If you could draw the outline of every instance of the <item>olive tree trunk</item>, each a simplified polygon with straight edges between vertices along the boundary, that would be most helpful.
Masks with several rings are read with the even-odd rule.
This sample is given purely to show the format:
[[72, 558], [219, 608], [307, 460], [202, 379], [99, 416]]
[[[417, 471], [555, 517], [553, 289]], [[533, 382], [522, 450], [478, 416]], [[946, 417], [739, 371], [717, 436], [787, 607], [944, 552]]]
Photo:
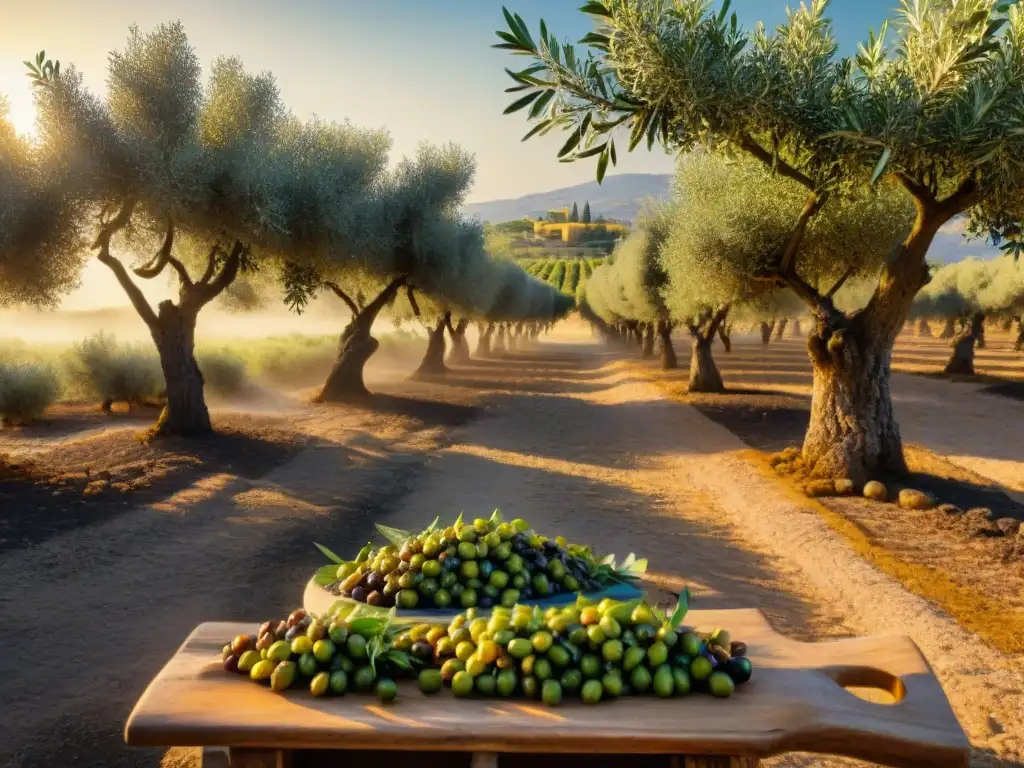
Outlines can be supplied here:
[[929, 323], [927, 319], [922, 318], [918, 321], [916, 329], [916, 336], [921, 337], [932, 337], [932, 331]]
[[478, 339], [475, 352], [475, 356], [479, 358], [487, 358], [491, 356], [491, 340], [494, 327], [494, 323], [488, 323], [485, 325], [481, 323], [478, 326]]
[[693, 340], [689, 374], [689, 392], [720, 393], [726, 391], [719, 371], [713, 357], [711, 339], [698, 336]]
[[450, 313], [446, 312], [445, 314], [428, 333], [428, 343], [426, 351], [420, 365], [413, 374], [414, 377], [433, 377], [445, 375], [448, 371], [444, 361], [446, 348], [445, 335], [446, 328], [450, 321]]
[[713, 340], [725, 321], [730, 309], [729, 304], [719, 309], [703, 316], [698, 321], [689, 323], [689, 329], [693, 339], [689, 373], [689, 392], [720, 393], [725, 391], [724, 384], [713, 357]]
[[775, 336], [776, 340], [780, 340], [784, 338], [784, 333], [788, 323], [788, 318], [784, 317], [777, 322], [775, 329]]
[[952, 354], [944, 369], [944, 373], [952, 375], [974, 375], [974, 350], [979, 338], [983, 337], [984, 314], [977, 313], [971, 317], [969, 322], [964, 324], [960, 332], [951, 342]]
[[799, 319], [794, 319], [791, 327], [792, 331], [791, 334], [793, 338], [799, 338], [803, 335], [802, 330], [801, 324]]
[[940, 332], [938, 338], [943, 339], [952, 339], [956, 334], [956, 328], [955, 319], [951, 317], [945, 319], [943, 327]]
[[653, 323], [645, 323], [642, 347], [642, 359], [652, 359], [655, 354], [655, 327]]
[[769, 344], [775, 323], [773, 320], [772, 322], [760, 321], [760, 332], [762, 344], [765, 345]]
[[452, 348], [447, 359], [448, 364], [453, 365], [466, 365], [471, 363], [471, 357], [468, 343], [466, 339], [466, 333], [469, 322], [467, 318], [462, 318], [453, 326], [449, 320], [447, 326], [452, 342]]
[[159, 354], [160, 363], [165, 382], [167, 401], [153, 430], [154, 435], [168, 435], [195, 436], [212, 432], [212, 426], [204, 395], [204, 380], [194, 355], [195, 329], [197, 313], [165, 301], [159, 305], [156, 322], [150, 330]]
[[671, 336], [673, 329], [673, 323], [666, 321], [659, 321], [657, 326], [658, 334], [660, 341], [660, 354], [662, 370], [672, 370], [677, 368], [678, 363]]
[[1019, 317], [1016, 319], [1017, 325], [1017, 336], [1013, 347], [1015, 351], [1024, 351], [1024, 317]]
[[718, 332], [718, 336], [723, 346], [726, 353], [731, 353], [731, 327], [725, 323], [719, 324]]
[[493, 351], [498, 354], [503, 354], [506, 350], [506, 329], [504, 324], [499, 324], [496, 337], [494, 338]]
[[858, 486], [882, 473], [907, 473], [899, 427], [895, 417], [890, 388], [892, 348], [910, 310], [915, 295], [928, 280], [927, 253], [937, 231], [946, 221], [969, 207], [977, 189], [973, 182], [965, 182], [962, 189], [942, 203], [931, 199], [925, 189], [918, 187], [917, 216], [913, 229], [899, 249], [891, 255], [881, 273], [875, 293], [864, 308], [848, 315], [836, 309], [829, 294], [822, 295], [797, 280], [793, 281], [815, 313], [815, 330], [807, 339], [813, 374], [813, 387], [810, 418], [803, 446], [804, 465], [817, 477], [848, 478]]
[[393, 280], [367, 305], [356, 313], [340, 337], [338, 356], [323, 386], [315, 399], [316, 402], [341, 402], [354, 398], [366, 396], [368, 392], [364, 380], [364, 369], [366, 364], [379, 347], [379, 342], [371, 336], [372, 327], [381, 310], [392, 302], [400, 289], [405, 283], [406, 277], [400, 277]]
[[891, 343], [884, 337], [870, 337], [857, 327], [834, 333], [826, 343], [817, 335], [809, 339], [813, 374], [813, 386], [809, 426], [804, 440], [803, 455], [810, 460], [814, 475], [833, 478], [849, 478], [859, 485], [881, 471], [901, 471], [905, 469], [900, 432], [894, 414], [890, 390]]
[[512, 326], [507, 329], [506, 336], [506, 342], [508, 351], [516, 351], [519, 347], [519, 340], [517, 334], [517, 330], [515, 326]]

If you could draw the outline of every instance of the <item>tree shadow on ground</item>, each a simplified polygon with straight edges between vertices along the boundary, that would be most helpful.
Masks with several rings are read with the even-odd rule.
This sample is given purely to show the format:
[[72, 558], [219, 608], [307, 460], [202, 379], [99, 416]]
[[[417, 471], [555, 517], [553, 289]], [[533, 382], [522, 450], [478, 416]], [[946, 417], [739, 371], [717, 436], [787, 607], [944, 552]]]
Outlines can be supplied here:
[[979, 391], [982, 393], [1002, 396], [1016, 400], [1024, 401], [1024, 381], [1011, 381], [996, 384], [985, 388]]
[[[365, 397], [347, 402], [345, 406], [358, 410], [370, 411], [380, 414], [388, 414], [409, 418], [431, 427], [457, 427], [469, 422], [481, 414], [481, 409], [475, 406], [463, 405], [435, 400], [428, 397], [418, 398], [379, 392], [374, 392]], [[444, 379], [440, 379], [431, 383], [444, 383]]]
[[[459, 375], [452, 372], [444, 376], [432, 380], [439, 385], [497, 392], [506, 391], [528, 392], [542, 394], [555, 394], [563, 392], [567, 385], [575, 392], [580, 394], [591, 393], [608, 389], [610, 385], [606, 383], [591, 383], [580, 380], [562, 380], [560, 372], [557, 378], [544, 373], [534, 376], [526, 376], [501, 380]], [[616, 380], [615, 385], [646, 382], [646, 380], [635, 376]]]
[[202, 478], [225, 472], [246, 479], [256, 479], [295, 456], [304, 446], [304, 441], [255, 419], [235, 418], [229, 421], [214, 419], [218, 432], [199, 439], [170, 437], [144, 443], [132, 430], [120, 430], [78, 440], [72, 444], [57, 445], [33, 459], [8, 465], [0, 477], [0, 553], [37, 545], [50, 538], [86, 525], [95, 525], [171, 497]]

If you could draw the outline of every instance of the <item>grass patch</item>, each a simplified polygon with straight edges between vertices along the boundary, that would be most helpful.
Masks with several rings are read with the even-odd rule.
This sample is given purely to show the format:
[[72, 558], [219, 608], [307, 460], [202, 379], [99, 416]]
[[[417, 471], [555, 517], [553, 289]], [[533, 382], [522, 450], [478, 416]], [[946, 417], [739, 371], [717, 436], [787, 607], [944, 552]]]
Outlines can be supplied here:
[[800, 506], [813, 510], [861, 556], [888, 575], [896, 579], [913, 592], [937, 604], [965, 628], [978, 634], [1004, 653], [1018, 653], [1024, 650], [1024, 614], [1017, 611], [1008, 611], [1005, 602], [991, 598], [979, 591], [960, 585], [941, 570], [906, 561], [873, 540], [870, 534], [861, 526], [817, 499], [807, 497], [796, 481], [776, 473], [769, 463], [769, 454], [754, 450], [744, 451], [744, 457], [765, 476], [775, 479]]

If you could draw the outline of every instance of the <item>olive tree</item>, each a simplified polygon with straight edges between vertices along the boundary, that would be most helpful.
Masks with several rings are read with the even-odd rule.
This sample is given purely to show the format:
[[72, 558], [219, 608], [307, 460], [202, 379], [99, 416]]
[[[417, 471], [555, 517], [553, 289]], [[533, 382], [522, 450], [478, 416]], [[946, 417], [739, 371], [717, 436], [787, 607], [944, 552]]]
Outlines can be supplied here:
[[993, 314], [1017, 323], [1016, 334], [1013, 345], [1015, 351], [1024, 351], [1024, 268], [1014, 259], [1005, 256], [992, 262], [993, 268], [992, 278], [984, 289], [979, 292], [979, 303]]
[[974, 375], [974, 351], [976, 346], [984, 346], [984, 320], [991, 309], [985, 306], [981, 297], [985, 290], [991, 284], [996, 273], [994, 262], [969, 258], [962, 261], [942, 266], [931, 275], [930, 281], [915, 297], [910, 313], [910, 318], [939, 319], [957, 327], [949, 342], [953, 352], [944, 370], [946, 374]]
[[[168, 398], [154, 434], [199, 435], [211, 430], [202, 377], [194, 353], [196, 319], [201, 309], [226, 291], [240, 273], [257, 267], [265, 257], [313, 258], [335, 242], [351, 223], [346, 201], [361, 198], [386, 161], [378, 133], [313, 122], [306, 125], [286, 114], [271, 74], [249, 75], [237, 59], [217, 59], [205, 90], [200, 81], [200, 64], [180, 23], [161, 25], [146, 35], [132, 27], [125, 49], [110, 54], [106, 99], [98, 99], [85, 88], [81, 74], [72, 67], [39, 76], [36, 91], [44, 155], [73, 168], [79, 199], [96, 211], [92, 245], [99, 261], [109, 268], [148, 327], [158, 351]], [[153, 279], [170, 271], [178, 281], [178, 298], [151, 306], [134, 279]], [[147, 248], [153, 256], [131, 270], [125, 265]]]
[[0, 95], [0, 308], [24, 304], [36, 306], [55, 306], [60, 297], [76, 287], [83, 263], [84, 243], [81, 234], [81, 208], [69, 194], [60, 168], [49, 163], [24, 139], [18, 136], [7, 118], [7, 101]]
[[321, 259], [285, 262], [283, 269], [285, 301], [300, 313], [312, 297], [327, 289], [343, 300], [353, 315], [340, 336], [338, 357], [317, 397], [320, 402], [342, 401], [368, 394], [363, 378], [364, 367], [380, 345], [372, 335], [373, 324], [384, 310], [393, 306], [401, 292], [410, 288], [430, 292], [458, 276], [458, 254], [448, 250], [455, 232], [453, 219], [472, 183], [475, 172], [475, 159], [456, 145], [439, 146], [423, 144], [413, 157], [405, 157], [379, 181], [358, 217], [355, 228], [362, 232], [362, 249], [353, 253], [349, 246], [336, 252], [329, 247]]
[[613, 259], [597, 268], [586, 282], [585, 297], [588, 305], [608, 323], [625, 322], [637, 322], [643, 330], [642, 356], [646, 358], [654, 355], [654, 336], [656, 332], [660, 343], [661, 364], [664, 370], [675, 369], [677, 362], [671, 336], [675, 324], [662, 295], [666, 277], [660, 261], [660, 251], [666, 236], [670, 209], [668, 205], [646, 210], [638, 223], [640, 227], [615, 247]]
[[[803, 192], [797, 184], [745, 158], [730, 161], [717, 155], [695, 153], [679, 162], [674, 191], [678, 212], [673, 218], [662, 258], [669, 279], [665, 294], [674, 315], [704, 318], [705, 332], [696, 335], [691, 380], [696, 386], [720, 392], [721, 380], [710, 356], [717, 319], [734, 307], [736, 320], [759, 321], [796, 314], [802, 303], [796, 291], [765, 278], [772, 266], [774, 245], [787, 237], [791, 221], [803, 204]], [[912, 219], [912, 209], [906, 196], [892, 184], [882, 183], [872, 190], [848, 191], [808, 222], [794, 257], [798, 262], [797, 276], [811, 291], [829, 301], [837, 315], [835, 296], [852, 276], [876, 272], [885, 253], [897, 246]]]
[[[499, 46], [534, 60], [525, 70], [511, 73], [517, 95], [508, 112], [527, 108], [537, 123], [530, 135], [560, 128], [570, 133], [559, 154], [565, 159], [597, 156], [598, 180], [616, 159], [615, 126], [629, 129], [629, 150], [644, 142], [678, 152], [701, 146], [747, 156], [799, 188], [803, 201], [764, 259], [763, 276], [793, 289], [815, 318], [809, 346], [814, 378], [811, 418], [803, 446], [804, 460], [816, 474], [861, 480], [878, 471], [907, 469], [889, 387], [891, 351], [915, 295], [927, 278], [926, 253], [941, 225], [968, 212], [977, 231], [1018, 242], [1024, 203], [1024, 112], [1019, 108], [1024, 91], [1024, 12], [1003, 0], [900, 1], [894, 46], [886, 45], [887, 26], [877, 36], [872, 32], [854, 57], [839, 58], [824, 0], [802, 4], [772, 33], [760, 25], [748, 33], [727, 10], [708, 0], [592, 0], [583, 7], [599, 27], [580, 41], [592, 49], [584, 55], [543, 28], [536, 42], [520, 17], [507, 12]], [[914, 203], [914, 219], [896, 250], [872, 255], [878, 285], [868, 306], [850, 315], [837, 310], [828, 295], [801, 275], [800, 244], [813, 219], [853, 187], [883, 179], [899, 185]], [[836, 264], [846, 262], [845, 243], [833, 254]]]

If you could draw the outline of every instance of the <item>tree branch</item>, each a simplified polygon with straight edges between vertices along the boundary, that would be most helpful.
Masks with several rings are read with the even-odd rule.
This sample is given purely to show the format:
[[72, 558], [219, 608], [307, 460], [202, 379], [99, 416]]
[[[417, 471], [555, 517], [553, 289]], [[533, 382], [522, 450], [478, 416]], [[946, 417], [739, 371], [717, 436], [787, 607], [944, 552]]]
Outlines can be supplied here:
[[934, 197], [929, 189], [924, 185], [919, 183], [908, 174], [904, 172], [899, 172], [895, 174], [897, 179], [906, 190], [917, 200], [926, 205], [931, 205], [935, 203]]
[[979, 201], [981, 194], [975, 177], [971, 176], [964, 180], [953, 194], [943, 200], [939, 201], [939, 208], [948, 219], [963, 212]]
[[832, 287], [825, 295], [825, 298], [832, 299], [838, 291], [845, 283], [857, 270], [857, 265], [853, 264], [848, 267], [848, 268]]
[[820, 209], [827, 199], [827, 193], [818, 194], [812, 191], [808, 197], [793, 229], [792, 229], [780, 262], [779, 271], [787, 279], [791, 274], [796, 276], [796, 257], [805, 234], [807, 226], [810, 220]]
[[92, 246], [98, 250], [97, 259], [111, 269], [128, 296], [133, 306], [148, 327], [153, 328], [157, 322], [157, 316], [141, 291], [133, 281], [122, 263], [109, 252], [110, 240], [115, 233], [127, 226], [136, 205], [135, 200], [127, 200], [114, 218], [105, 222], [101, 221], [100, 230]]
[[737, 145], [770, 168], [774, 167], [775, 171], [781, 175], [797, 182], [812, 192], [816, 190], [816, 186], [811, 178], [780, 158], [776, 158], [774, 154], [763, 147], [748, 134], [743, 134], [738, 138]]
[[[205, 279], [187, 291], [182, 301], [182, 305], [188, 304], [193, 311], [197, 311], [221, 294], [236, 278], [240, 267], [242, 258], [248, 248], [236, 239], [231, 251], [220, 269], [212, 279]], [[212, 250], [204, 279], [210, 272], [210, 264], [216, 258]]]
[[360, 311], [360, 307], [333, 281], [325, 281], [323, 285], [335, 293], [338, 297], [344, 301], [354, 316], [358, 315]]
[[166, 231], [163, 243], [154, 256], [147, 264], [133, 270], [136, 275], [144, 279], [151, 279], [159, 275], [170, 259], [173, 246], [174, 236], [174, 228], [172, 220], [168, 218]]
[[194, 284], [185, 266], [182, 262], [172, 255], [168, 254], [167, 261], [177, 273], [181, 282], [183, 287], [187, 290], [192, 288]]
[[445, 325], [450, 335], [454, 338], [456, 334], [456, 332], [451, 321], [451, 316], [450, 312], [447, 312], [444, 317]]
[[422, 320], [422, 315], [419, 307], [414, 295], [414, 291], [413, 286], [407, 286], [407, 298], [414, 313], [414, 315]]
[[199, 282], [200, 286], [207, 286], [215, 274], [217, 262], [217, 258], [221, 251], [220, 245], [216, 243], [211, 247], [204, 273]]

